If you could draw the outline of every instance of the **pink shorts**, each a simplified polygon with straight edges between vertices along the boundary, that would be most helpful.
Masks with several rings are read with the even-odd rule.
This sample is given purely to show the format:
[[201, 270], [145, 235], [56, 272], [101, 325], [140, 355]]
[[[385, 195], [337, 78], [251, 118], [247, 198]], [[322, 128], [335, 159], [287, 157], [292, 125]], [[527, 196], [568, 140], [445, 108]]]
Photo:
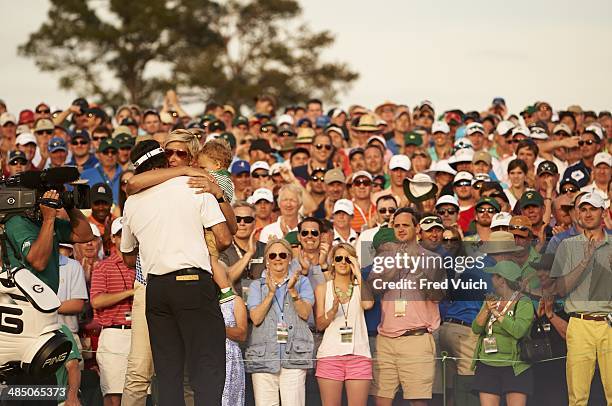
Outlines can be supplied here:
[[364, 380], [372, 380], [372, 359], [364, 356], [352, 355], [345, 355], [343, 356], [331, 356], [318, 359], [316, 363], [316, 377], [340, 381], [357, 379]]

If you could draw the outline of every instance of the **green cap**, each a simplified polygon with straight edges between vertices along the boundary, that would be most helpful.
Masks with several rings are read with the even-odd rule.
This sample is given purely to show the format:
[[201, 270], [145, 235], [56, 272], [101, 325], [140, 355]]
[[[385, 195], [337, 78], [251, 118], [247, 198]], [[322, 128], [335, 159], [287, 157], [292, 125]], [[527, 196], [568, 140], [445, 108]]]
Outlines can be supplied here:
[[204, 122], [208, 122], [217, 120], [217, 117], [211, 114], [208, 114], [203, 116], [201, 121]]
[[522, 274], [522, 270], [515, 262], [509, 261], [499, 261], [495, 266], [485, 269], [485, 272], [492, 274], [496, 274], [508, 280], [513, 281], [517, 281], [521, 278]]
[[234, 135], [230, 132], [224, 132], [220, 134], [218, 138], [227, 141], [230, 146], [231, 149], [234, 149], [236, 146], [236, 139]]
[[530, 114], [530, 115], [535, 113], [536, 112], [536, 108], [535, 105], [530, 105], [526, 107], [525, 108], [522, 112], [522, 114], [527, 113], [525, 114]]
[[135, 141], [133, 137], [130, 135], [121, 133], [114, 138], [115, 142], [119, 148], [125, 148], [132, 147], [135, 145]]
[[477, 208], [482, 205], [484, 204], [488, 204], [494, 207], [498, 212], [502, 210], [499, 204], [495, 198], [490, 197], [486, 196], [488, 197], [483, 197], [479, 199], [475, 206], [475, 208]]
[[387, 227], [381, 227], [374, 236], [372, 244], [376, 251], [382, 244], [389, 242], [396, 242], [397, 240], [394, 233], [394, 229]]
[[520, 199], [518, 203], [520, 209], [524, 208], [531, 205], [541, 207], [544, 205], [544, 200], [540, 193], [536, 191], [531, 190], [524, 192]]
[[299, 245], [298, 236], [298, 232], [296, 231], [291, 231], [284, 236], [284, 238], [291, 246], [298, 245]]
[[120, 149], [118, 145], [115, 140], [109, 137], [102, 140], [101, 141], [99, 146], [97, 150], [97, 152], [103, 152], [107, 150], [112, 148], [116, 150]]
[[238, 115], [233, 121], [232, 124], [233, 126], [237, 126], [242, 124], [247, 125], [249, 124], [249, 121], [247, 117], [242, 115]]
[[406, 145], [410, 145], [421, 146], [423, 142], [422, 136], [419, 134], [415, 132], [409, 132], [404, 134], [404, 140]]

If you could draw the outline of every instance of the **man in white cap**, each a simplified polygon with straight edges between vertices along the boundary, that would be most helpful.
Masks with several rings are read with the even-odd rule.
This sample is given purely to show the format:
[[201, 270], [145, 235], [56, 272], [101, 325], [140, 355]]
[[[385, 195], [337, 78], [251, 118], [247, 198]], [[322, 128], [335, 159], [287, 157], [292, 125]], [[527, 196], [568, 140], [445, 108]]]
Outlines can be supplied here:
[[353, 202], [347, 199], [340, 199], [334, 204], [333, 215], [333, 229], [334, 233], [333, 240], [333, 245], [335, 245], [342, 242], [352, 244], [352, 245], [356, 243], [358, 235], [351, 227], [351, 222], [354, 215], [354, 207]]
[[436, 202], [435, 208], [436, 212], [441, 219], [445, 228], [453, 227], [454, 226], [458, 226], [457, 224], [459, 212], [459, 203], [454, 195], [442, 195]]
[[273, 190], [273, 184], [270, 173], [270, 166], [267, 162], [263, 161], [256, 161], [250, 166], [251, 184], [253, 190], [264, 187]]
[[592, 176], [593, 182], [581, 189], [580, 191], [597, 193], [603, 198], [606, 203], [606, 207], [609, 207], [608, 186], [612, 177], [612, 155], [607, 152], [600, 152], [595, 155], [593, 163], [593, 169]]
[[612, 299], [610, 295], [612, 283], [612, 274], [610, 270], [610, 259], [612, 255], [612, 246], [609, 235], [603, 230], [604, 201], [598, 193], [586, 193], [578, 200], [578, 217], [584, 232], [576, 236], [563, 240], [557, 249], [550, 276], [555, 279], [555, 293], [560, 297], [565, 297], [564, 308], [571, 318], [567, 328], [567, 361], [566, 365], [569, 401], [570, 405], [587, 405], [593, 374], [597, 361], [608, 404], [612, 401], [612, 352], [609, 347], [612, 340], [612, 330], [610, 316], [612, 312]]
[[458, 172], [455, 176], [453, 183], [453, 189], [459, 204], [460, 211], [458, 223], [464, 233], [467, 232], [470, 223], [475, 217], [475, 208], [474, 208], [476, 201], [473, 194], [472, 185], [473, 176], [471, 173], [464, 171]]
[[266, 188], [258, 188], [252, 195], [248, 197], [246, 201], [254, 206], [255, 208], [256, 228], [262, 228], [273, 222], [274, 197], [272, 191]]
[[404, 179], [408, 178], [411, 168], [411, 162], [409, 157], [405, 155], [394, 155], [390, 160], [388, 165], [390, 178], [390, 187], [377, 193], [372, 196], [373, 203], [383, 196], [393, 196], [400, 204], [400, 206], [406, 206], [409, 202], [403, 188]]
[[453, 152], [453, 140], [450, 134], [450, 126], [444, 121], [435, 121], [432, 126], [431, 133], [434, 141], [434, 145], [428, 149], [428, 151], [434, 163], [440, 160], [450, 158]]

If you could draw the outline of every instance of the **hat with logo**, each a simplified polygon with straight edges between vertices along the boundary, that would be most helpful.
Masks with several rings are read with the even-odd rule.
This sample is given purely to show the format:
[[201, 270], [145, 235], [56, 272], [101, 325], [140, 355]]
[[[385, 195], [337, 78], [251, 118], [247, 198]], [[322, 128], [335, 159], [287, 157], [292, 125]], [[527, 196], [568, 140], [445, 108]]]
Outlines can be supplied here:
[[498, 275], [510, 281], [516, 282], [521, 278], [522, 274], [522, 269], [515, 262], [511, 261], [501, 261], [496, 263], [494, 267], [485, 268], [485, 272]]
[[437, 121], [432, 124], [431, 132], [432, 134], [441, 133], [447, 134], [450, 133], [450, 128], [448, 124], [444, 121]]
[[542, 162], [538, 165], [536, 173], [538, 177], [539, 176], [546, 173], [553, 175], [557, 175], [558, 173], [558, 169], [556, 164], [552, 161], [547, 160]]
[[541, 127], [537, 126], [534, 126], [530, 128], [530, 132], [529, 136], [531, 139], [540, 140], [546, 140], [548, 139], [548, 135], [545, 129]]
[[603, 132], [601, 127], [597, 125], [590, 125], [584, 130], [583, 134], [590, 133], [591, 133], [597, 136], [599, 140], [603, 140], [604, 138]]
[[492, 220], [490, 227], [491, 229], [502, 226], [508, 226], [510, 225], [510, 221], [512, 217], [510, 213], [504, 212], [500, 212], [493, 215]]
[[389, 161], [389, 170], [400, 169], [402, 169], [406, 171], [410, 171], [411, 167], [411, 162], [409, 157], [405, 155], [393, 155]]
[[543, 198], [539, 192], [531, 190], [524, 192], [519, 200], [518, 205], [521, 210], [528, 206], [536, 206], [541, 207], [545, 204]]
[[519, 126], [516, 126], [512, 131], [512, 135], [513, 137], [517, 135], [523, 135], [527, 137], [531, 136], [530, 135], [530, 130], [527, 128]]
[[466, 149], [472, 149], [473, 147], [472, 141], [465, 137], [457, 139], [454, 143], [454, 146], [455, 150]]
[[596, 167], [600, 164], [605, 164], [611, 167], [612, 167], [612, 155], [609, 154], [611, 153], [605, 152], [600, 152], [595, 155], [593, 163], [593, 166]]
[[75, 140], [76, 139], [81, 138], [87, 141], [88, 142], [90, 141], [90, 137], [88, 132], [87, 131], [87, 130], [82, 129], [80, 130], [75, 130], [72, 135], [71, 138], [71, 140]]
[[113, 236], [118, 234], [122, 229], [123, 217], [119, 217], [114, 220], [113, 221], [111, 225], [111, 235]]
[[500, 135], [505, 136], [507, 136], [515, 126], [516, 125], [512, 122], [507, 120], [504, 120], [499, 122], [496, 128], [496, 132]]
[[49, 142], [48, 147], [48, 151], [51, 153], [62, 150], [66, 152], [67, 152], [68, 149], [66, 143], [63, 139], [58, 137], [53, 137]]
[[331, 118], [329, 116], [325, 115], [321, 115], [315, 119], [315, 124], [316, 128], [325, 128], [331, 122]]
[[382, 244], [389, 242], [396, 242], [397, 240], [393, 229], [389, 227], [380, 227], [376, 233], [373, 238], [372, 245], [376, 251]]
[[527, 238], [532, 231], [532, 224], [528, 217], [520, 215], [518, 216], [512, 216], [509, 223], [510, 231], [512, 234]]
[[229, 145], [230, 149], [234, 149], [236, 146], [236, 139], [232, 132], [224, 132], [220, 134], [218, 138], [221, 139], [225, 140]]
[[422, 135], [418, 133], [413, 131], [414, 132], [409, 132], [404, 135], [404, 139], [405, 145], [411, 145], [420, 146], [423, 144], [423, 140]]
[[335, 202], [333, 209], [333, 214], [336, 214], [338, 212], [343, 212], [351, 216], [354, 215], [354, 206], [352, 201], [347, 199], [340, 199]]
[[326, 172], [324, 178], [324, 183], [326, 184], [330, 184], [335, 182], [346, 183], [346, 179], [345, 176], [343, 172], [340, 168], [335, 168]]
[[600, 194], [592, 192], [590, 192], [581, 196], [580, 201], [579, 199], [578, 207], [580, 207], [584, 204], [589, 204], [596, 208], [605, 208], [605, 202], [603, 198], [602, 198]]
[[475, 207], [476, 208], [486, 204], [490, 205], [497, 210], [497, 212], [501, 211], [501, 208], [499, 204], [496, 199], [488, 196], [484, 196], [479, 199], [476, 204]]
[[97, 152], [104, 152], [109, 149], [113, 149], [118, 150], [119, 148], [116, 142], [113, 138], [105, 138], [100, 141], [100, 143]]
[[105, 183], [97, 183], [91, 187], [90, 192], [90, 200], [92, 204], [98, 201], [102, 201], [108, 204], [112, 204], [113, 200], [113, 196], [112, 189]]
[[568, 177], [563, 179], [559, 182], [559, 188], [562, 188], [564, 185], [569, 184], [573, 185], [576, 189], [580, 189], [580, 186], [576, 180]]
[[427, 231], [428, 231], [436, 227], [438, 227], [444, 229], [444, 226], [440, 217], [436, 216], [424, 216], [419, 222], [419, 224], [422, 230]]
[[138, 124], [135, 119], [134, 119], [131, 117], [127, 117], [123, 119], [120, 124], [121, 126], [125, 126], [129, 127], [132, 126], [137, 127], [138, 125]]
[[476, 151], [472, 159], [472, 163], [484, 162], [489, 165], [491, 165], [492, 161], [492, 159], [491, 155], [487, 152], [482, 150], [480, 151]]
[[249, 121], [247, 117], [242, 115], [238, 115], [232, 122], [233, 127], [234, 126], [243, 125], [249, 125]]
[[485, 135], [485, 130], [484, 126], [480, 123], [476, 122], [472, 122], [466, 126], [466, 135], [469, 136], [478, 133]]
[[438, 190], [437, 186], [430, 176], [424, 173], [416, 173], [411, 180], [408, 178], [404, 179], [403, 184], [404, 193], [409, 200], [413, 202], [421, 202], [430, 199], [435, 196]]
[[249, 203], [254, 204], [255, 204], [261, 200], [263, 200], [267, 201], [271, 203], [274, 203], [274, 199], [272, 191], [266, 188], [259, 188], [254, 191], [252, 195], [247, 199]]
[[439, 197], [437, 201], [436, 200], [435, 208], [437, 208], [442, 205], [446, 204], [455, 206], [458, 208], [460, 207], [457, 199], [454, 195], [450, 195], [446, 194], [448, 195], [443, 195]]
[[8, 162], [9, 164], [15, 161], [20, 160], [25, 161], [23, 162], [27, 163], [27, 158], [24, 152], [19, 150], [14, 150], [9, 153]]
[[560, 123], [555, 126], [553, 130], [553, 134], [557, 134], [563, 132], [564, 132], [569, 136], [573, 135], [572, 134], [572, 131], [569, 126], [564, 123]]
[[257, 161], [251, 165], [250, 172], [252, 174], [257, 170], [263, 170], [267, 172], [265, 173], [269, 173], [270, 171], [270, 167], [268, 163], [264, 161]]
[[116, 145], [120, 148], [129, 148], [133, 147], [135, 143], [135, 139], [130, 135], [123, 133], [118, 135], [115, 139]]
[[89, 115], [90, 114], [103, 120], [104, 120], [108, 117], [107, 116], [106, 112], [102, 109], [98, 107], [94, 107], [86, 110], [85, 113]]
[[34, 127], [34, 132], [43, 131], [52, 131], [56, 128], [55, 127], [54, 123], [49, 119], [43, 118], [38, 120], [37, 120]]
[[24, 133], [21, 133], [16, 139], [16, 145], [21, 145], [23, 146], [32, 143], [36, 145], [38, 145], [36, 137], [32, 134], [28, 132]]
[[5, 112], [0, 115], [0, 126], [4, 126], [6, 124], [10, 123], [17, 124], [17, 120], [15, 116], [12, 114], [8, 112]]

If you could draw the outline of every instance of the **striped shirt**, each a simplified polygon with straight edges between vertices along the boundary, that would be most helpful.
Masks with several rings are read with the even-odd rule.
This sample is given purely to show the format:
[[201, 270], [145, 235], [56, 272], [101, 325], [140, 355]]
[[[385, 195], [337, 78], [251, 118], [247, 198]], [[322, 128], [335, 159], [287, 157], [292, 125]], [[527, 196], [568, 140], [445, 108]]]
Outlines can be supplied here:
[[[96, 263], [92, 274], [91, 283], [90, 296], [92, 301], [98, 295], [104, 293], [117, 293], [132, 289], [135, 278], [135, 271], [125, 265], [121, 257], [115, 253], [106, 259]], [[131, 321], [126, 320], [126, 314], [130, 313], [132, 309], [132, 298], [129, 297], [111, 306], [101, 309], [94, 309], [94, 319], [103, 327], [107, 327], [113, 325], [131, 325]]]
[[234, 186], [231, 177], [230, 173], [226, 170], [219, 170], [215, 171], [210, 171], [211, 175], [214, 177], [216, 182], [223, 191], [224, 193], [224, 197], [226, 202], [231, 203], [233, 202], [234, 194]]

